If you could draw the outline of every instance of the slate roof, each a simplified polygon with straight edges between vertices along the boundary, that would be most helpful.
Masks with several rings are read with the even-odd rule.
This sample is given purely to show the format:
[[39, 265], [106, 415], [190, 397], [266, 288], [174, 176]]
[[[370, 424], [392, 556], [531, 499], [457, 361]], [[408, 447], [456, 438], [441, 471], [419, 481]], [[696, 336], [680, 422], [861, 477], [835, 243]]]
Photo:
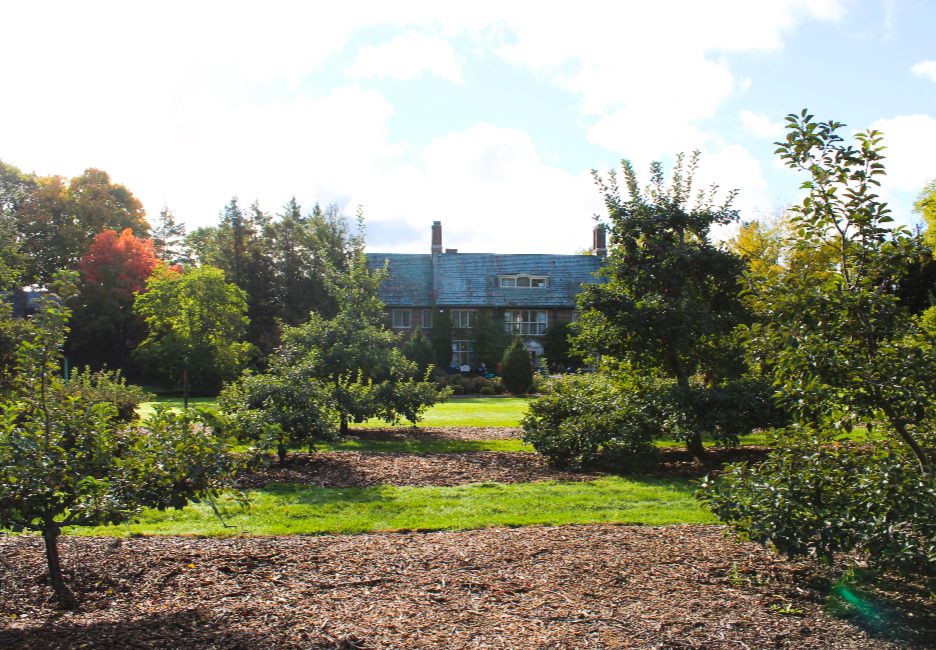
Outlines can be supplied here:
[[387, 306], [394, 307], [404, 306], [419, 307], [433, 306], [432, 279], [432, 265], [431, 254], [395, 254], [367, 253], [369, 267], [373, 269], [382, 267], [386, 259], [389, 263], [389, 275], [380, 288], [380, 298]]
[[[374, 253], [367, 256], [372, 267], [379, 267], [385, 259], [389, 260], [389, 277], [381, 288], [381, 298], [388, 307], [425, 306], [435, 305], [450, 307], [505, 307], [574, 308], [581, 285], [600, 281], [593, 275], [601, 266], [602, 258], [585, 255], [503, 254], [447, 253], [431, 255], [423, 254], [386, 254]], [[516, 288], [499, 288], [497, 279], [498, 275], [520, 275], [547, 276], [549, 285], [544, 289]]]

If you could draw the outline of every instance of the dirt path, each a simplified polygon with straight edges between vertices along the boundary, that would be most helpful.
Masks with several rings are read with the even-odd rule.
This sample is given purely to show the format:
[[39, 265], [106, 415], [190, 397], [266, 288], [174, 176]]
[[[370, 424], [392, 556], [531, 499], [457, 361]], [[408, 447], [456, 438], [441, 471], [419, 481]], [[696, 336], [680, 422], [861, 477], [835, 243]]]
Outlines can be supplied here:
[[808, 586], [803, 566], [783, 562], [757, 546], [727, 541], [720, 527], [565, 526], [455, 532], [271, 538], [198, 539], [173, 537], [125, 539], [66, 538], [61, 542], [69, 579], [83, 592], [84, 611], [62, 614], [51, 609], [39, 539], [0, 537], [0, 648], [798, 648], [901, 648], [870, 636], [862, 629], [823, 614], [823, 593]]

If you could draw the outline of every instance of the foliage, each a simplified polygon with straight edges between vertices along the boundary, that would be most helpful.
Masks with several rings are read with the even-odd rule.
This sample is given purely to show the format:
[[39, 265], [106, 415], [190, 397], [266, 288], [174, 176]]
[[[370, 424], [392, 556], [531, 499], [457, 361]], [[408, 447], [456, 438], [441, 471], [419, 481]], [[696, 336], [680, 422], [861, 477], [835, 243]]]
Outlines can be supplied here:
[[473, 330], [474, 338], [474, 357], [477, 362], [482, 362], [489, 368], [495, 368], [497, 363], [502, 360], [506, 348], [510, 341], [510, 337], [505, 330], [503, 322], [489, 312], [484, 310], [477, 311], [475, 326]]
[[903, 228], [889, 228], [889, 210], [873, 191], [884, 172], [881, 135], [874, 131], [856, 135], [858, 148], [845, 144], [835, 132], [844, 125], [835, 122], [817, 123], [805, 112], [788, 117], [790, 132], [778, 151], [790, 167], [807, 171], [811, 178], [802, 185], [810, 194], [793, 212], [798, 228], [794, 249], [835, 246], [837, 263], [826, 267], [795, 269], [751, 286], [750, 297], [757, 311], [767, 317], [748, 331], [748, 348], [754, 364], [772, 373], [785, 403], [799, 420], [833, 426], [850, 426], [859, 422], [886, 422], [888, 432], [907, 445], [923, 467], [932, 468], [932, 462], [916, 441], [918, 436], [933, 429], [936, 386], [936, 348], [896, 294], [900, 274], [914, 250], [914, 241]]
[[151, 236], [154, 252], [157, 258], [168, 265], [191, 265], [192, 261], [189, 249], [186, 244], [186, 228], [184, 223], [177, 223], [175, 216], [166, 205], [160, 212], [156, 226], [152, 229]]
[[921, 215], [926, 226], [924, 236], [928, 245], [932, 250], [936, 250], [936, 179], [931, 179], [925, 186], [918, 197], [913, 209]]
[[708, 479], [703, 483], [701, 495], [720, 519], [736, 526], [751, 540], [772, 546], [787, 556], [811, 556], [831, 563], [836, 555], [861, 550], [872, 564], [913, 574], [936, 575], [936, 478], [931, 474], [921, 474], [913, 456], [903, 449], [888, 443], [877, 449], [833, 442], [826, 435], [806, 429], [787, 433], [787, 439], [761, 464], [751, 467], [741, 464], [727, 467], [716, 482]]
[[315, 441], [331, 437], [336, 427], [345, 435], [351, 423], [377, 416], [393, 424], [403, 418], [415, 423], [427, 407], [444, 399], [448, 392], [428, 381], [428, 375], [418, 376], [416, 363], [406, 358], [399, 346], [399, 338], [383, 325], [383, 306], [376, 294], [386, 271], [369, 271], [361, 240], [355, 243], [358, 252], [347, 271], [332, 270], [329, 281], [331, 291], [339, 307], [339, 313], [330, 319], [312, 312], [307, 322], [295, 327], [283, 327], [281, 346], [272, 355], [268, 372], [264, 375], [246, 376], [227, 392], [221, 406], [236, 419], [242, 430], [256, 438], [265, 427], [279, 427], [279, 449], [283, 460], [286, 443], [307, 442], [311, 447]]
[[2, 180], [16, 185], [19, 196], [14, 209], [20, 245], [26, 261], [26, 281], [45, 285], [50, 282], [55, 272], [61, 269], [76, 269], [79, 260], [99, 233], [111, 229], [119, 232], [129, 228], [137, 237], [145, 237], [149, 231], [142, 204], [124, 185], [112, 183], [106, 171], [89, 169], [69, 181], [59, 176], [38, 177], [20, 173], [18, 179], [13, 180], [11, 175]]
[[126, 368], [132, 350], [142, 338], [142, 323], [133, 315], [132, 308], [136, 293], [143, 291], [149, 278], [158, 263], [151, 240], [135, 237], [129, 228], [119, 234], [113, 230], [106, 230], [98, 234], [79, 264], [82, 281], [72, 324], [72, 332], [68, 340], [68, 352], [82, 362]]
[[439, 310], [433, 317], [433, 325], [431, 341], [435, 352], [435, 359], [436, 367], [442, 370], [448, 369], [452, 360], [452, 322], [450, 313], [446, 310]]
[[501, 363], [501, 375], [504, 385], [508, 391], [516, 395], [526, 394], [531, 388], [533, 381], [533, 367], [530, 355], [520, 337], [515, 337], [504, 353]]
[[[737, 283], [742, 270], [741, 259], [729, 251], [717, 248], [709, 239], [712, 226], [732, 223], [738, 215], [731, 205], [736, 193], [731, 191], [720, 206], [713, 202], [717, 187], [697, 193], [693, 204], [693, 178], [698, 165], [698, 152], [686, 161], [678, 155], [670, 186], [666, 184], [661, 163], [652, 163], [650, 187], [640, 191], [635, 171], [628, 161], [623, 161], [624, 196], [613, 171], [604, 179], [594, 174], [608, 211], [610, 249], [602, 272], [608, 282], [586, 286], [580, 297], [581, 314], [578, 348], [610, 356], [671, 376], [687, 396], [690, 391], [690, 377], [697, 373], [716, 381], [729, 374], [726, 362], [734, 368], [741, 351], [727, 345], [730, 332], [747, 317], [738, 296]], [[699, 431], [687, 439], [687, 446], [697, 456], [704, 455]]]
[[191, 387], [201, 391], [216, 391], [222, 381], [234, 377], [243, 368], [251, 353], [251, 344], [241, 341], [247, 325], [245, 297], [243, 291], [225, 281], [223, 272], [213, 267], [205, 266], [181, 272], [159, 266], [147, 283], [147, 291], [138, 296], [133, 309], [147, 324], [148, 334], [134, 354], [144, 365], [152, 378], [174, 385], [181, 384], [186, 398]]
[[[232, 457], [227, 454], [225, 442], [197, 421], [195, 414], [176, 415], [166, 411], [158, 412], [136, 427], [119, 427], [112, 403], [93, 401], [101, 397], [102, 381], [91, 391], [70, 392], [57, 375], [69, 314], [57, 296], [45, 297], [33, 322], [32, 336], [20, 346], [18, 383], [12, 396], [0, 404], [0, 528], [41, 532], [45, 541], [51, 582], [62, 607], [74, 607], [77, 601], [63, 580], [56, 542], [64, 526], [90, 526], [130, 521], [145, 507], [160, 509], [184, 507], [190, 499], [215, 496], [235, 470]], [[120, 384], [111, 377], [103, 383]]]
[[633, 467], [642, 463], [652, 462], [657, 452], [651, 441], [660, 434], [661, 416], [654, 395], [634, 384], [622, 385], [601, 374], [565, 375], [551, 379], [550, 394], [530, 402], [529, 411], [522, 420], [524, 441], [531, 444], [553, 464], [573, 468], [605, 467], [610, 468]]
[[581, 362], [581, 358], [573, 351], [570, 341], [575, 332], [574, 324], [568, 323], [553, 325], [546, 332], [543, 339], [544, 354], [548, 360], [552, 369], [563, 372], [571, 368], [576, 368]]
[[[796, 235], [786, 246], [814, 263], [789, 265], [766, 277], [749, 279], [748, 298], [761, 319], [747, 330], [748, 353], [754, 365], [774, 378], [774, 386], [798, 426], [778, 433], [790, 439], [756, 469], [735, 468], [719, 482], [707, 482], [704, 494], [721, 517], [755, 540], [772, 543], [789, 555], [810, 554], [827, 559], [856, 549], [866, 553], [872, 561], [895, 567], [934, 567], [934, 425], [936, 421], [936, 340], [926, 326], [926, 318], [914, 315], [899, 294], [901, 277], [920, 248], [903, 228], [890, 228], [889, 210], [874, 191], [884, 173], [882, 136], [873, 130], [856, 135], [857, 146], [847, 145], [836, 132], [845, 125], [835, 122], [817, 122], [805, 111], [788, 116], [788, 135], [776, 151], [789, 166], [806, 172], [810, 178], [802, 184], [808, 195], [793, 211]], [[829, 440], [860, 423], [880, 434], [863, 448], [841, 448]], [[808, 258], [815, 249], [835, 252], [833, 257]]]
[[334, 425], [337, 415], [329, 404], [328, 397], [321, 384], [315, 380], [313, 367], [307, 364], [285, 365], [276, 357], [270, 371], [264, 374], [245, 373], [240, 379], [225, 386], [218, 398], [219, 409], [233, 418], [233, 427], [242, 439], [258, 441], [261, 447], [275, 446], [280, 465], [284, 465], [288, 447], [307, 444], [311, 449], [316, 441], [333, 439]]
[[443, 387], [447, 386], [451, 387], [456, 394], [486, 394], [485, 389], [489, 390], [491, 394], [501, 394], [505, 392], [505, 387], [501, 378], [495, 377], [490, 379], [477, 375], [464, 376], [460, 374], [437, 374], [435, 378], [436, 383]]
[[430, 341], [425, 335], [421, 329], [417, 329], [404, 343], [402, 349], [405, 356], [417, 365], [417, 371], [420, 376], [424, 376], [432, 371], [435, 366], [435, 352]]
[[114, 422], [121, 424], [132, 423], [136, 418], [137, 408], [144, 402], [152, 400], [155, 396], [134, 385], [127, 383], [120, 370], [105, 370], [92, 371], [89, 367], [71, 373], [67, 381], [57, 387], [61, 394], [58, 398], [63, 401], [70, 397], [85, 403], [108, 404], [114, 407]]

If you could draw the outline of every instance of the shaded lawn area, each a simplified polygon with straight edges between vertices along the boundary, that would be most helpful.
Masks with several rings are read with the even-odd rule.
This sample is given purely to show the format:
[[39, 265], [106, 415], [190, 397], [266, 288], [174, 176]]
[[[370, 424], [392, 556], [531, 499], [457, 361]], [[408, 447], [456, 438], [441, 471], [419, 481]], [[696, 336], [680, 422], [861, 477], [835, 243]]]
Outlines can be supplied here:
[[348, 438], [334, 442], [317, 444], [316, 448], [322, 451], [346, 451], [379, 452], [389, 453], [393, 452], [424, 453], [460, 453], [484, 451], [505, 452], [533, 452], [534, 448], [518, 438], [510, 439], [482, 440], [458, 440], [448, 439], [426, 440], [380, 440], [353, 438]]
[[229, 535], [245, 533], [263, 535], [342, 533], [413, 530], [458, 530], [505, 526], [617, 523], [660, 525], [715, 522], [713, 515], [692, 496], [696, 485], [687, 479], [630, 479], [611, 476], [588, 482], [545, 482], [512, 484], [482, 483], [449, 487], [379, 487], [332, 489], [292, 484], [276, 484], [247, 492], [251, 505], [244, 507], [229, 499], [216, 504], [228, 527], [223, 525], [207, 503], [193, 504], [181, 510], [145, 511], [138, 523], [130, 525], [71, 529], [68, 534], [117, 536], [129, 534], [194, 535]]

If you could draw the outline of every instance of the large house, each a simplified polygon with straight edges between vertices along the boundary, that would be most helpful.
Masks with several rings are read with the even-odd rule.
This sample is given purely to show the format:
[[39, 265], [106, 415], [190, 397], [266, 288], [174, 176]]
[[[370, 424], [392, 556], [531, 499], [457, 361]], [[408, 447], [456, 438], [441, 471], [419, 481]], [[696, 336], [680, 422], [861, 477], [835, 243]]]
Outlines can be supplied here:
[[550, 327], [573, 321], [576, 314], [576, 298], [582, 285], [599, 281], [595, 274], [602, 264], [606, 253], [605, 231], [601, 225], [594, 228], [591, 255], [512, 254], [460, 253], [455, 249], [442, 249], [442, 223], [436, 220], [432, 226], [431, 252], [427, 254], [369, 253], [368, 258], [372, 269], [388, 264], [388, 277], [380, 289], [380, 297], [387, 307], [392, 328], [406, 335], [420, 327], [430, 337], [434, 320], [447, 313], [452, 325], [452, 361], [455, 366], [474, 366], [474, 328], [480, 314], [485, 313], [502, 323], [507, 333], [522, 336], [529, 351], [538, 357], [543, 353], [542, 337]]

